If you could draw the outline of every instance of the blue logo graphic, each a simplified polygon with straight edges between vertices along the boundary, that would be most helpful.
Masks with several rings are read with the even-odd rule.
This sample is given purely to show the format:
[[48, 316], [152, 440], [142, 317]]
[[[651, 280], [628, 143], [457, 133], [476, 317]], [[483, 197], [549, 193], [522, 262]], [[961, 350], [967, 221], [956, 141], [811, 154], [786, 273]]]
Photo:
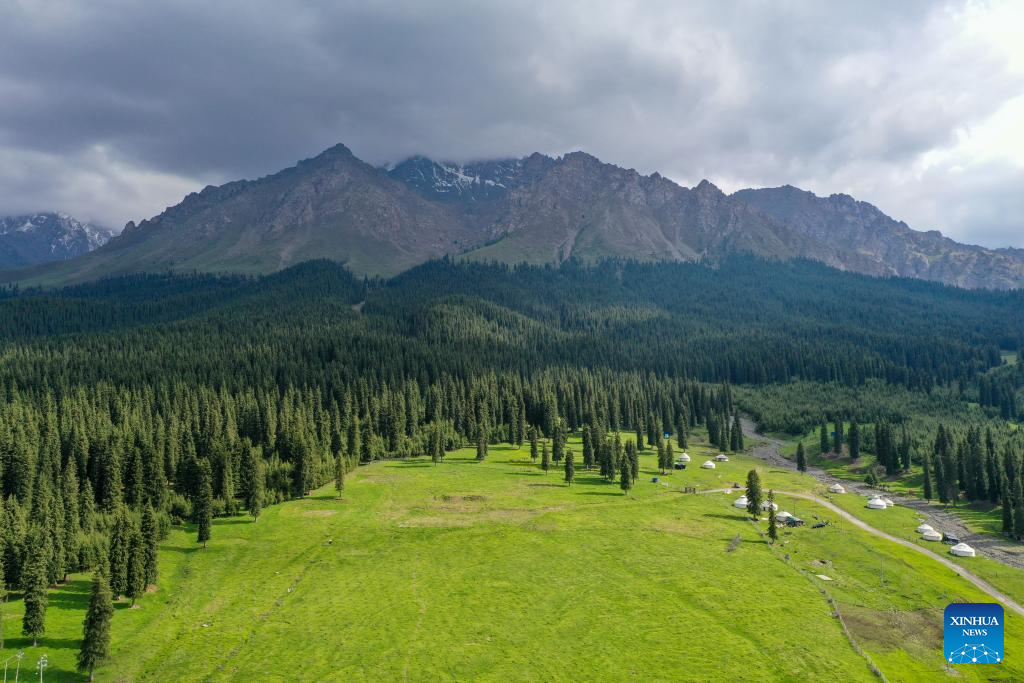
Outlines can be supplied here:
[[1001, 605], [993, 603], [951, 603], [944, 610], [944, 655], [949, 663], [1000, 663], [1004, 656], [1004, 611]]

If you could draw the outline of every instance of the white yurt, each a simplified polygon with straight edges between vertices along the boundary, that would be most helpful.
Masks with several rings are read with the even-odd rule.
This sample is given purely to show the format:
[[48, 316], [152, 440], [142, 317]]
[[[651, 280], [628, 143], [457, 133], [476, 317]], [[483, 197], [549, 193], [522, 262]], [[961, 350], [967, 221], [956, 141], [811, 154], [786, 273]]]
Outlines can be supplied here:
[[892, 507], [895, 505], [893, 501], [887, 498], [882, 498], [882, 501], [885, 503], [886, 507]]
[[793, 515], [787, 511], [781, 511], [776, 516], [776, 521], [780, 522], [784, 522], [788, 519], [792, 517]]
[[727, 455], [719, 453], [715, 458], [716, 461], [721, 462], [728, 462], [729, 460], [728, 456], [725, 456]]
[[927, 531], [922, 534], [922, 538], [927, 541], [941, 541], [943, 537], [943, 534], [934, 530], [930, 530], [932, 531]]
[[965, 543], [962, 542], [955, 545], [950, 548], [950, 553], [957, 556], [964, 557], [975, 557], [976, 553], [973, 548]]
[[878, 497], [872, 497], [867, 503], [867, 508], [872, 509], [885, 509], [888, 507], [884, 501], [884, 500]]
[[678, 461], [683, 462], [690, 462], [691, 458], [690, 458], [689, 454], [684, 452], [684, 453], [677, 458]]
[[841, 494], [846, 492], [845, 488], [841, 484], [835, 483], [828, 488], [830, 493]]
[[916, 532], [922, 534], [928, 531], [934, 531], [933, 527], [925, 523], [924, 523], [917, 527]]
[[702, 468], [707, 469], [715, 469], [716, 467], [715, 463], [709, 460], [704, 462], [701, 466]]
[[737, 498], [734, 502], [734, 507], [739, 508], [745, 509], [747, 507], [748, 501], [747, 497], [744, 495]]
[[769, 511], [769, 505], [772, 512], [778, 511], [779, 507], [777, 503], [770, 503], [766, 501], [762, 503], [761, 508], [764, 511]]

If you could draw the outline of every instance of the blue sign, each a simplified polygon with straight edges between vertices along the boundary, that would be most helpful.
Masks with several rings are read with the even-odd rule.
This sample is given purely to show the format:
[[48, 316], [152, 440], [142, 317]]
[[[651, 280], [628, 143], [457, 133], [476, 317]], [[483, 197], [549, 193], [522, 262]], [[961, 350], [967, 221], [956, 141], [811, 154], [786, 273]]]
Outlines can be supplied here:
[[949, 663], [1000, 663], [1004, 656], [1004, 611], [1001, 605], [993, 603], [951, 603], [944, 610], [944, 655]]

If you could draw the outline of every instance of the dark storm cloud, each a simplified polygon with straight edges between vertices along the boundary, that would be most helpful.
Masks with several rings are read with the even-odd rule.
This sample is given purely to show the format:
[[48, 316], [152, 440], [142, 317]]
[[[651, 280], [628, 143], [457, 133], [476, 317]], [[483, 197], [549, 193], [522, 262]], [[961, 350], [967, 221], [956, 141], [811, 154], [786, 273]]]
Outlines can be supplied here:
[[[874, 3], [476, 2], [335, 3], [301, 2], [0, 2], [0, 213], [56, 206], [114, 223], [151, 214], [203, 183], [269, 173], [342, 140], [367, 161], [382, 163], [417, 153], [456, 160], [583, 148], [611, 162], [693, 183], [705, 176], [728, 187], [792, 182], [820, 192], [846, 191], [881, 205], [919, 227], [948, 229], [959, 236], [998, 242], [1015, 218], [972, 207], [971, 195], [955, 191], [956, 210], [943, 211], [943, 198], [928, 196], [924, 182], [948, 188], [953, 182], [940, 166], [913, 172], [923, 154], [955, 145], [957, 132], [985, 121], [1021, 86], [1021, 80], [983, 40], [964, 39], [962, 7], [925, 2]], [[1021, 177], [1019, 163], [986, 164], [983, 181], [962, 184], [1000, 206], [1014, 203], [1002, 193]]]

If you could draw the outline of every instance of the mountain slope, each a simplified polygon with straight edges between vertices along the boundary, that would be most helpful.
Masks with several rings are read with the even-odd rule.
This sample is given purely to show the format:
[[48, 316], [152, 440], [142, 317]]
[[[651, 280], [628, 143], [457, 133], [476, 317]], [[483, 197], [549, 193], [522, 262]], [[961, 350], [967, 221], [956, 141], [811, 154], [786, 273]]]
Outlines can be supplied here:
[[327, 258], [344, 263], [357, 274], [394, 274], [430, 258], [460, 252], [473, 233], [459, 215], [438, 202], [427, 201], [401, 183], [354, 157], [346, 147], [338, 145], [296, 166], [257, 180], [233, 182], [188, 195], [181, 203], [136, 226], [130, 222], [120, 237], [88, 256], [71, 263], [22, 273], [18, 277], [41, 282], [73, 282], [129, 272], [162, 270], [255, 273], [272, 272], [296, 263], [316, 258]]
[[63, 261], [83, 255], [105, 244], [114, 234], [106, 228], [79, 221], [65, 214], [47, 212], [27, 215], [0, 218], [0, 269], [16, 268], [57, 261]]
[[931, 280], [967, 287], [1011, 288], [1024, 286], [1024, 249], [991, 249], [958, 243], [936, 231], [919, 232], [891, 218], [872, 205], [843, 194], [821, 197], [791, 186], [737, 191], [733, 196], [780, 221], [806, 236], [861, 258], [864, 267], [854, 269], [871, 274], [900, 276]]
[[431, 259], [448, 256], [513, 263], [559, 263], [572, 258], [592, 262], [611, 257], [650, 261], [717, 261], [733, 253], [748, 253], [772, 259], [809, 258], [837, 268], [875, 275], [904, 275], [964, 286], [1006, 288], [1024, 286], [1024, 250], [993, 250], [960, 245], [936, 233], [918, 233], [871, 206], [840, 194], [825, 199], [793, 188], [742, 191], [728, 196], [707, 181], [686, 189], [656, 173], [647, 177], [576, 151], [554, 159], [537, 153], [523, 158], [458, 164], [414, 157], [388, 168], [373, 168], [340, 144], [287, 170], [255, 180], [238, 181], [192, 194], [154, 218], [126, 226], [122, 235], [82, 258], [0, 276], [0, 280], [37, 284], [61, 284], [138, 271], [272, 272], [305, 260], [324, 258], [341, 262], [356, 274], [390, 276]]

